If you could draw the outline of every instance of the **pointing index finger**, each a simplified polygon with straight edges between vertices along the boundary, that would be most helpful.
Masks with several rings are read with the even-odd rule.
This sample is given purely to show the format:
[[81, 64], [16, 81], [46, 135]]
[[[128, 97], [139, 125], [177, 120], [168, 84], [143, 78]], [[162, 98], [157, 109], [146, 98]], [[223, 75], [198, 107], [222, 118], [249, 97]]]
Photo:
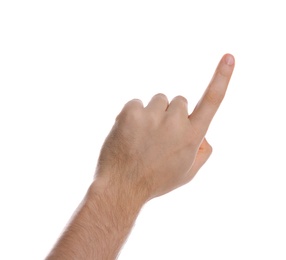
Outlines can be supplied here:
[[204, 93], [193, 112], [189, 117], [195, 128], [200, 130], [203, 138], [210, 124], [212, 119], [217, 111], [225, 95], [227, 88], [229, 82], [234, 68], [235, 62], [234, 57], [230, 54], [225, 54], [222, 58], [217, 67], [213, 77], [207, 88]]

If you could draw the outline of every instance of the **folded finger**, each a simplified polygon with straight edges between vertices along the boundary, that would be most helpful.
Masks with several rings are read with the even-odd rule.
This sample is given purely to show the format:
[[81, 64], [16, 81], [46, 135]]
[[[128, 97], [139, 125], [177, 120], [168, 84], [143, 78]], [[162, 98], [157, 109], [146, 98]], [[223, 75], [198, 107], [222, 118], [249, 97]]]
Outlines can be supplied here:
[[165, 112], [169, 104], [169, 102], [167, 98], [164, 94], [159, 93], [152, 97], [152, 98], [146, 107], [147, 110], [150, 110], [154, 112]]

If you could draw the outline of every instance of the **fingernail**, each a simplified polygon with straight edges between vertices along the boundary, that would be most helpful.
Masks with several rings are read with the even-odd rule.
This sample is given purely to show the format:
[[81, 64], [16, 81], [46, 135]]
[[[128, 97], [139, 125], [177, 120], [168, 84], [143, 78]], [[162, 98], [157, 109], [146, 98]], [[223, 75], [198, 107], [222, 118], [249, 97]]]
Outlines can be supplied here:
[[225, 56], [225, 60], [226, 64], [230, 66], [234, 64], [234, 59], [232, 55], [228, 54]]

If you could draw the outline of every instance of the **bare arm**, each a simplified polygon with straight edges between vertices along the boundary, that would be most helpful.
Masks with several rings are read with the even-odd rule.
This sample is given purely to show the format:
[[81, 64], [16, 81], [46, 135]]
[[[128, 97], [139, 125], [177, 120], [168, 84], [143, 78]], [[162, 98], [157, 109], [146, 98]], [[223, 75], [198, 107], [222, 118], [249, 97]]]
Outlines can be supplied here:
[[192, 114], [188, 116], [187, 100], [180, 96], [176, 97], [169, 103], [166, 97], [162, 94], [155, 95], [145, 108], [140, 100], [132, 100], [126, 104], [116, 119], [115, 123], [102, 148], [98, 162], [94, 181], [90, 187], [85, 198], [61, 237], [47, 258], [48, 260], [57, 259], [115, 259], [132, 228], [140, 209], [148, 200], [166, 193], [189, 182], [210, 156], [212, 149], [206, 140], [205, 135], [211, 121], [224, 97], [228, 84], [234, 68], [234, 58], [228, 54], [222, 58], [208, 87]]
[[108, 259], [115, 259], [128, 235], [138, 214], [146, 199], [141, 196], [133, 196], [130, 190], [118, 190], [119, 187], [107, 186], [99, 180], [96, 180], [90, 187], [82, 203], [56, 245], [50, 254], [47, 259]]

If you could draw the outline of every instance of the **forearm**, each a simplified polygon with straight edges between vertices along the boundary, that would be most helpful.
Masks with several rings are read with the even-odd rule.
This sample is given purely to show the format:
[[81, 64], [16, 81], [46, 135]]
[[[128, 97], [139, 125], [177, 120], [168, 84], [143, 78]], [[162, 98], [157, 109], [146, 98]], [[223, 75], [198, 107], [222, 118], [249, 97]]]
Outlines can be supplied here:
[[134, 197], [128, 189], [108, 184], [105, 185], [95, 180], [89, 189], [85, 198], [69, 224], [52, 251], [46, 260], [63, 259], [101, 259], [112, 260], [116, 258], [121, 248], [128, 236], [141, 208], [144, 203], [144, 199], [134, 199]]

